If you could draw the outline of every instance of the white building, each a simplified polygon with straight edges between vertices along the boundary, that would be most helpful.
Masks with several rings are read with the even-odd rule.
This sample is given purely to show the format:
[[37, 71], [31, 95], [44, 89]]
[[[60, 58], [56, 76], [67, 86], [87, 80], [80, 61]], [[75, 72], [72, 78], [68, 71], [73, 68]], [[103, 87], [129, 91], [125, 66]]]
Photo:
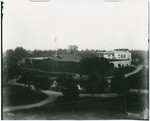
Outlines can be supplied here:
[[101, 57], [107, 58], [109, 61], [109, 62], [114, 64], [114, 67], [119, 67], [119, 65], [124, 66], [130, 66], [131, 64], [131, 52], [127, 49], [116, 49], [113, 51], [109, 51], [97, 52], [98, 56]]
[[131, 60], [131, 52], [127, 49], [115, 49], [114, 52], [114, 59], [118, 59], [127, 60]]

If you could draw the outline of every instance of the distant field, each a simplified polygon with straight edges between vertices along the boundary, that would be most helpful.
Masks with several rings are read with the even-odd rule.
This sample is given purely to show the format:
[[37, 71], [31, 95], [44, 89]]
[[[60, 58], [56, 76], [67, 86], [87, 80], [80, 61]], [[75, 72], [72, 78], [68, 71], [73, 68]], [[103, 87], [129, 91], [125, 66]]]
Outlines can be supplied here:
[[13, 106], [17, 106], [22, 105], [31, 104], [39, 102], [47, 98], [47, 95], [45, 94], [30, 90], [26, 89], [28, 88], [17, 86], [12, 85], [8, 85], [4, 87], [3, 90], [3, 107]]

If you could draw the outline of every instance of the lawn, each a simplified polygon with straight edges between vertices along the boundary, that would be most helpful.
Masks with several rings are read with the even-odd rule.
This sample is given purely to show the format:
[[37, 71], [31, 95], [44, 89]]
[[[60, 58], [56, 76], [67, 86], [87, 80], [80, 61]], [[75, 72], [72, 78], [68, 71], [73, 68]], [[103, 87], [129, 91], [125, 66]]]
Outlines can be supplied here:
[[[53, 103], [47, 104], [41, 107], [30, 109], [16, 111], [10, 112], [14, 114], [14, 116], [7, 116], [7, 113], [4, 114], [4, 119], [11, 119], [16, 120], [14, 119], [20, 120], [24, 119], [25, 120], [37, 120], [35, 119], [42, 120], [89, 120], [112, 119], [141, 119], [143, 118], [142, 115], [139, 117], [132, 117], [132, 118], [125, 115], [124, 111], [121, 106], [125, 104], [125, 98], [123, 95], [122, 97], [104, 98], [99, 99], [97, 98], [90, 99], [90, 98], [84, 100], [82, 97], [81, 101], [82, 100], [81, 102], [69, 103], [64, 101], [64, 99], [62, 103], [62, 97], [58, 98], [58, 100]], [[135, 96], [135, 100], [138, 98], [140, 98], [142, 102], [143, 98], [147, 100], [149, 99], [144, 97], [143, 97], [143, 94], [141, 99], [141, 96]], [[148, 97], [148, 95], [145, 96]], [[147, 103], [146, 106], [148, 106]]]
[[129, 88], [136, 89], [143, 89], [148, 90], [149, 88], [149, 68], [147, 67], [143, 67], [140, 71], [132, 75], [127, 78], [129, 86], [131, 87]]
[[23, 68], [25, 67], [20, 67], [20, 71], [23, 73], [28, 72], [30, 72], [35, 75], [49, 77], [57, 77], [57, 76], [65, 73], [67, 72], [49, 72], [35, 68], [34, 68], [29, 67], [31, 68], [27, 67]]
[[4, 87], [3, 90], [3, 106], [4, 108], [10, 106], [17, 106], [22, 105], [33, 104], [41, 101], [47, 98], [47, 95], [42, 93], [27, 89], [28, 88], [17, 86], [12, 85], [8, 85]]
[[115, 68], [111, 70], [108, 71], [106, 75], [109, 76], [114, 76], [118, 74], [116, 73], [119, 73], [121, 69], [121, 71], [124, 75], [125, 74], [132, 72], [136, 69], [135, 67], [131, 66], [126, 66], [128, 67]]

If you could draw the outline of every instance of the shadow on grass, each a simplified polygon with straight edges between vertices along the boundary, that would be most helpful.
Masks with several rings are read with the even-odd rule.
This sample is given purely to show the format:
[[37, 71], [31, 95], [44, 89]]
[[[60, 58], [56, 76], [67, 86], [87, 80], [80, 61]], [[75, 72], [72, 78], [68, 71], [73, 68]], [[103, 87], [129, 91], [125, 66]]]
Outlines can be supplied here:
[[52, 103], [55, 104], [62, 104], [67, 103], [65, 104], [70, 103], [74, 103], [79, 102], [90, 101], [102, 99], [101, 97], [80, 97], [77, 99], [65, 98], [67, 97], [62, 96], [60, 97], [59, 97]]
[[48, 96], [46, 94], [42, 93], [27, 89], [28, 88], [17, 86], [12, 85], [8, 85], [4, 88], [3, 89], [3, 107], [6, 108], [4, 107], [14, 106], [18, 106], [22, 105], [33, 104], [41, 101], [47, 98]]

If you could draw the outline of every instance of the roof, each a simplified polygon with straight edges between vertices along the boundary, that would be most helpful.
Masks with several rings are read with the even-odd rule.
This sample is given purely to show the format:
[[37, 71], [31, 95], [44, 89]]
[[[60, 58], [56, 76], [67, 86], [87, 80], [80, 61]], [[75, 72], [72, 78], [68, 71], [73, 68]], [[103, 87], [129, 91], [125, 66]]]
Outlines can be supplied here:
[[53, 57], [48, 58], [54, 61], [59, 61], [61, 58], [57, 56], [55, 56]]
[[103, 54], [107, 55], [114, 54], [114, 52], [112, 51], [107, 51], [103, 52], [96, 52], [99, 54]]
[[114, 51], [129, 51], [129, 49], [114, 49]]
[[79, 62], [81, 59], [82, 58], [76, 55], [59, 55], [58, 57], [60, 58], [59, 61], [66, 61]]
[[112, 62], [117, 61], [128, 61], [130, 59], [107, 59]]
[[101, 51], [97, 51], [100, 52], [106, 52], [106, 50], [99, 50]]
[[42, 60], [50, 58], [48, 57], [28, 57], [25, 59], [29, 59], [38, 60]]
[[28, 57], [25, 59], [38, 60], [47, 60], [60, 61], [65, 61], [78, 62], [81, 60], [81, 57], [80, 57], [76, 55], [58, 55], [60, 56], [46, 57]]
[[109, 55], [110, 54], [114, 54], [114, 52], [112, 51], [108, 51], [103, 54]]

